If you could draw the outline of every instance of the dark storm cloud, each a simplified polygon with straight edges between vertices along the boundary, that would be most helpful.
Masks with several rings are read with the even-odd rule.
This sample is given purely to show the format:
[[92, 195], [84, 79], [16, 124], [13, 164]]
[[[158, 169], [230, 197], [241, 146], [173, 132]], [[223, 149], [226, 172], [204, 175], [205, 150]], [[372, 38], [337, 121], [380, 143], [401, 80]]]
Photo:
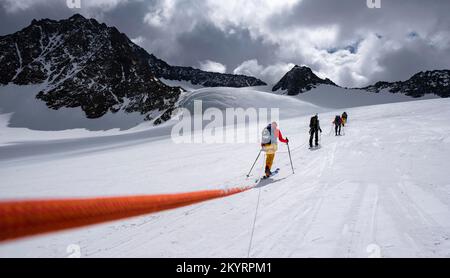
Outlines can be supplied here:
[[[450, 64], [450, 55], [442, 55], [443, 51], [442, 51], [434, 46], [430, 46], [425, 40], [419, 38], [415, 38], [410, 43], [397, 50], [387, 53], [380, 59], [380, 64], [388, 70], [372, 76], [376, 80], [399, 81], [407, 79], [419, 71], [444, 69], [448, 69]], [[448, 49], [443, 52], [449, 53]]]
[[174, 61], [178, 61], [184, 65], [194, 65], [205, 58], [219, 62], [226, 65], [231, 69], [235, 68], [244, 61], [253, 58], [270, 63], [276, 62], [273, 50], [275, 46], [264, 44], [260, 39], [252, 40], [248, 30], [237, 30], [232, 34], [224, 35], [223, 32], [210, 24], [204, 23], [195, 28], [192, 32], [183, 34], [178, 39], [178, 43], [182, 46], [183, 51], [176, 54], [173, 58]]
[[33, 6], [33, 8], [22, 10], [16, 13], [8, 13], [5, 8], [4, 0], [0, 0], [0, 35], [5, 35], [13, 33], [18, 31], [26, 27], [31, 24], [32, 19], [39, 19], [48, 18], [57, 20], [67, 18], [74, 12], [66, 7], [65, 1], [51, 1], [39, 3], [39, 5]]
[[295, 5], [295, 7], [282, 16], [277, 15], [271, 18], [271, 23], [278, 28], [288, 28], [292, 26], [315, 27], [330, 25], [338, 25], [341, 39], [347, 39], [352, 37], [359, 31], [365, 31], [381, 33], [386, 32], [390, 32], [398, 28], [407, 29], [425, 29], [431, 26], [442, 28], [449, 28], [450, 19], [447, 15], [450, 10], [450, 1], [444, 0], [432, 0], [428, 1], [416, 0], [382, 0], [382, 9], [371, 9], [367, 8], [365, 0], [341, 0], [337, 1], [321, 0], [304, 0]]
[[143, 19], [147, 12], [147, 7], [151, 4], [151, 0], [146, 2], [130, 2], [123, 5], [118, 8], [109, 11], [105, 11], [99, 19], [101, 21], [105, 23], [110, 26], [116, 26], [121, 32], [126, 33], [128, 37], [133, 38], [137, 37], [148, 32], [148, 27], [143, 23]]

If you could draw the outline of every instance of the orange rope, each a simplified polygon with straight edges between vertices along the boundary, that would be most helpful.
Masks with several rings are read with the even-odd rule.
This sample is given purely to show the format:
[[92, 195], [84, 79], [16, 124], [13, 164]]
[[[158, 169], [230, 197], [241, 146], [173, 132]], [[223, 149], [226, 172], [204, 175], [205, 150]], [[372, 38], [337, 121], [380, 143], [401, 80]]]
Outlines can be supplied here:
[[115, 220], [172, 209], [205, 201], [229, 196], [249, 190], [252, 187], [245, 187], [243, 188], [235, 188], [227, 190], [211, 190], [188, 193], [122, 197], [77, 199], [34, 200], [20, 201], [0, 202], [0, 241], [4, 241], [44, 233], [51, 232], [94, 224]]

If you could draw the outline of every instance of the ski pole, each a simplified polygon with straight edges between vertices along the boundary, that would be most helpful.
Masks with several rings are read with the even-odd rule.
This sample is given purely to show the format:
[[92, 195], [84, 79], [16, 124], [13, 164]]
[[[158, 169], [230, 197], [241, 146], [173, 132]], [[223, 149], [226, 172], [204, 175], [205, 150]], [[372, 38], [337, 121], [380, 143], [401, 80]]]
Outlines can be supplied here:
[[292, 161], [291, 154], [290, 150], [289, 143], [287, 143], [288, 151], [290, 160], [291, 166], [293, 173], [294, 175], [295, 173]]
[[253, 169], [261, 154], [262, 150], [263, 149], [261, 149], [257, 157], [250, 170], [248, 174], [247, 173], [247, 178], [249, 177]]

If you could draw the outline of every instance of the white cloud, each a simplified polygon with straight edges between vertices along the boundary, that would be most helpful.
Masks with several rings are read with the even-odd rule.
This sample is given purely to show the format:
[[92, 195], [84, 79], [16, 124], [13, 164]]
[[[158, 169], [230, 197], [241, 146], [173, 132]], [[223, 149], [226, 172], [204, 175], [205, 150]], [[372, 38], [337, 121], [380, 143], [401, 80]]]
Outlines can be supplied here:
[[2, 5], [5, 10], [9, 13], [15, 13], [21, 11], [26, 10], [37, 4], [41, 4], [45, 2], [45, 0], [2, 0], [3, 4]]
[[235, 74], [239, 74], [251, 76], [254, 76], [270, 84], [275, 84], [290, 70], [295, 66], [293, 63], [279, 63], [267, 66], [267, 67], [260, 65], [256, 59], [252, 59], [244, 62], [236, 68], [233, 72]]
[[85, 1], [87, 0], [81, 0], [81, 6], [88, 9], [91, 8], [98, 8], [103, 9], [110, 10], [121, 4], [123, 4], [134, 1], [140, 1], [138, 0], [91, 0]]
[[259, 65], [257, 60], [255, 59], [251, 59], [253, 60], [248, 60], [244, 62], [235, 69], [234, 69], [233, 73], [235, 74], [239, 74], [251, 76], [253, 75], [254, 76], [258, 75], [263, 71], [263, 67], [260, 65]]
[[142, 46], [142, 45], [146, 40], [146, 38], [142, 36], [138, 36], [138, 37], [131, 39], [132, 42], [140, 46]]
[[275, 1], [271, 0], [230, 0], [226, 1], [206, 0], [204, 5], [208, 15], [209, 21], [216, 26], [223, 30], [227, 30], [237, 26], [248, 28], [251, 33], [255, 38], [261, 35], [266, 35], [270, 29], [270, 20], [274, 15], [286, 12], [294, 5], [302, 1], [300, 0], [279, 0]]
[[159, 27], [163, 26], [168, 23], [172, 20], [172, 17], [175, 13], [175, 1], [171, 0], [168, 0], [164, 1], [158, 1], [155, 5], [151, 6], [151, 7], [150, 11], [146, 14], [144, 18], [144, 22], [154, 27]]
[[226, 66], [218, 62], [213, 61], [209, 60], [205, 60], [205, 61], [200, 62], [200, 68], [201, 70], [211, 72], [226, 73]]

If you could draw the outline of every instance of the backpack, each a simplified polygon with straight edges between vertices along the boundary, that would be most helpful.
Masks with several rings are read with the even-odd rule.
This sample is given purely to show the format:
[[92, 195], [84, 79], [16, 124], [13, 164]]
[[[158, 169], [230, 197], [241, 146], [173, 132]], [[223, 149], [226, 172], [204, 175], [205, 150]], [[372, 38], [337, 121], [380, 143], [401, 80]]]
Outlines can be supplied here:
[[310, 128], [317, 128], [318, 124], [317, 126], [317, 117], [315, 116], [313, 116], [310, 121]]
[[338, 115], [336, 115], [334, 123], [337, 125], [340, 125], [341, 123], [341, 117]]
[[267, 144], [271, 144], [271, 137], [272, 139], [271, 132], [271, 125], [268, 125], [267, 127], [263, 129], [262, 134], [262, 136], [261, 143], [265, 145]]

